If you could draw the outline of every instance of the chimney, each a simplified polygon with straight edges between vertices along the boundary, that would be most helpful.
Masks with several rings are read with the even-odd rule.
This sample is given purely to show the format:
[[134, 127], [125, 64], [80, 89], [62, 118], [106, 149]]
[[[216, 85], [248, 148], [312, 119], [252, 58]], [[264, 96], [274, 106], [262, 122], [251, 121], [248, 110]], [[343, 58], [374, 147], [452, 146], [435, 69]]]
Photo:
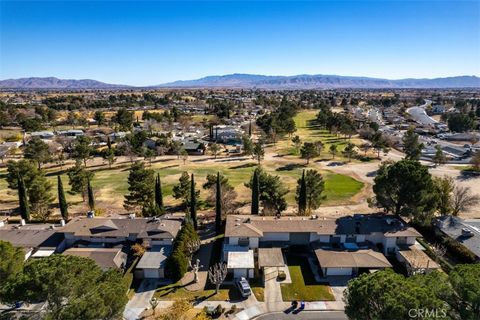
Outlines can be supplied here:
[[21, 226], [25, 226], [26, 224], [25, 219], [21, 219], [20, 224]]
[[65, 220], [63, 219], [61, 219], [60, 222], [61, 227], [65, 226]]

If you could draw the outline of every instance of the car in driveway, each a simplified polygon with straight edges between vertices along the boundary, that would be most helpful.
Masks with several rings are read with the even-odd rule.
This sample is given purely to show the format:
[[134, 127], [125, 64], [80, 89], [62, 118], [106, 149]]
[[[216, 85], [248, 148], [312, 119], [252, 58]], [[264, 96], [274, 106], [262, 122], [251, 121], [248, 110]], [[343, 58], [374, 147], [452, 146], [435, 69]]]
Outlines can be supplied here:
[[241, 296], [245, 298], [251, 295], [251, 289], [249, 283], [243, 276], [235, 281], [235, 284], [241, 295]]

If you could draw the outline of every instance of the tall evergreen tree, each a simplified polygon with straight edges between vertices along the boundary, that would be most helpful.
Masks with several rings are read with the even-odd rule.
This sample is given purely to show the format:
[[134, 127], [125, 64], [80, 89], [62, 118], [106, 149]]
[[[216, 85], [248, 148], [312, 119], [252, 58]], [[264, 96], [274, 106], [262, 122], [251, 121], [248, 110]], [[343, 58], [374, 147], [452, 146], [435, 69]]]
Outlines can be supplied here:
[[252, 135], [252, 124], [250, 120], [249, 124], [248, 133], [251, 138]]
[[30, 211], [27, 194], [25, 184], [23, 178], [24, 177], [19, 176], [18, 179], [18, 186], [19, 206], [20, 212], [22, 219], [23, 219], [28, 222], [30, 219]]
[[259, 196], [260, 192], [259, 187], [259, 183], [258, 170], [257, 168], [254, 172], [253, 176], [252, 185], [252, 195], [251, 214], [258, 215], [259, 213]]
[[298, 207], [299, 213], [300, 215], [304, 215], [306, 211], [307, 207], [307, 190], [305, 178], [305, 170], [303, 170], [303, 172], [301, 180], [299, 193], [298, 198]]
[[92, 189], [90, 180], [88, 177], [87, 184], [87, 189], [88, 199], [88, 203], [90, 210], [94, 210], [95, 208], [95, 202], [94, 198], [93, 189]]
[[215, 223], [217, 234], [221, 232], [222, 222], [222, 198], [221, 189], [220, 176], [219, 172], [217, 172], [216, 191], [216, 218]]
[[58, 194], [58, 199], [59, 207], [62, 217], [65, 221], [68, 220], [68, 206], [65, 195], [62, 181], [60, 175], [57, 176]]
[[192, 172], [191, 179], [190, 198], [190, 218], [192, 221], [192, 222], [195, 229], [196, 231], [198, 226], [197, 219], [197, 214], [196, 210], [197, 204], [196, 199], [195, 184], [194, 179], [194, 175]]
[[157, 174], [155, 185], [155, 202], [158, 208], [163, 212], [164, 210], [163, 196], [162, 192], [160, 176], [161, 175]]
[[107, 136], [107, 145], [109, 151], [110, 149], [111, 151], [112, 147], [110, 136]]

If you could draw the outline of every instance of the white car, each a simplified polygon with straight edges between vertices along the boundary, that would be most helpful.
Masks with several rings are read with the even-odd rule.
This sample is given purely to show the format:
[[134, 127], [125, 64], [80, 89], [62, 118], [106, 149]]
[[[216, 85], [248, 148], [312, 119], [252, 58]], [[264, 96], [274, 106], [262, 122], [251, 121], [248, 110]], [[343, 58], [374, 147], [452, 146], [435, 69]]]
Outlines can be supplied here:
[[235, 281], [235, 284], [238, 289], [239, 290], [242, 297], [247, 297], [251, 295], [251, 289], [249, 283], [243, 276]]

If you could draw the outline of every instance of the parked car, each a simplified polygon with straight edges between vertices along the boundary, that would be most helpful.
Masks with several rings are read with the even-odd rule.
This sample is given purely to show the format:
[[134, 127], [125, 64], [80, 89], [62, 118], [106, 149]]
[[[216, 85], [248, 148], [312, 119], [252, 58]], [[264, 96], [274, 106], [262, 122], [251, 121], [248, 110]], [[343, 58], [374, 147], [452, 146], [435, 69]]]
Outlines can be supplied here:
[[235, 281], [235, 284], [238, 289], [239, 290], [242, 297], [247, 297], [251, 295], [251, 289], [249, 283], [243, 276]]

